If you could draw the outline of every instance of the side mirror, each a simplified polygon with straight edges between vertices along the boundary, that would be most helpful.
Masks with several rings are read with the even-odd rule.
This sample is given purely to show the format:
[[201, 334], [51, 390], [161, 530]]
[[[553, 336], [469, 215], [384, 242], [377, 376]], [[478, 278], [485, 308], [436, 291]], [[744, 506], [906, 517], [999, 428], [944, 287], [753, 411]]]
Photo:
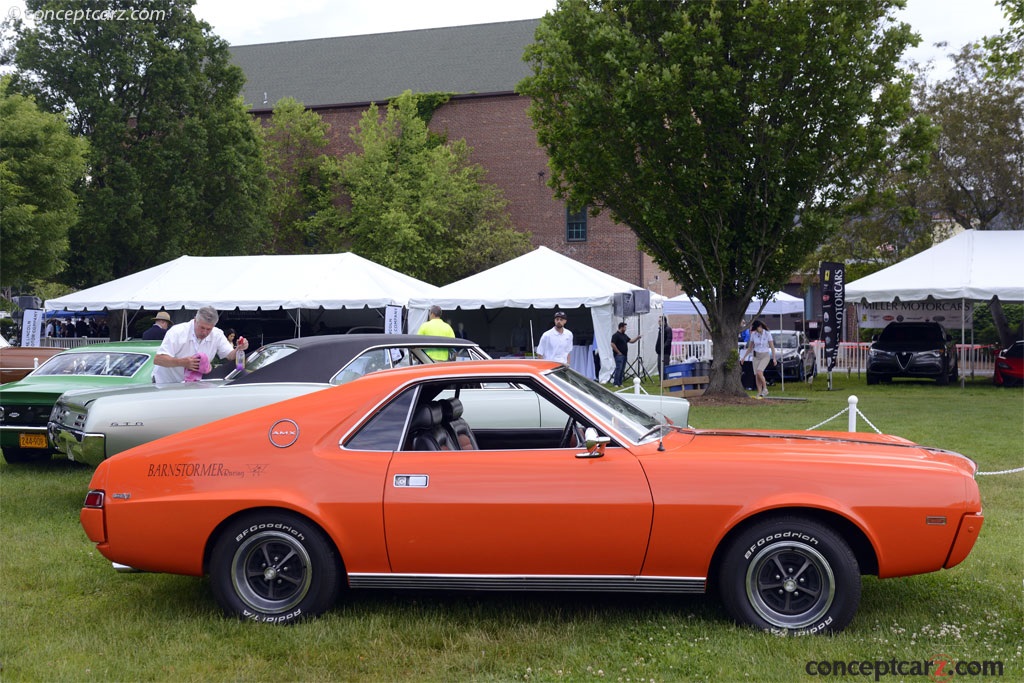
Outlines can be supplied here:
[[594, 458], [603, 457], [606, 444], [610, 442], [610, 437], [606, 436], [598, 436], [596, 429], [592, 427], [588, 427], [584, 432], [584, 436], [586, 452], [576, 454], [576, 458]]

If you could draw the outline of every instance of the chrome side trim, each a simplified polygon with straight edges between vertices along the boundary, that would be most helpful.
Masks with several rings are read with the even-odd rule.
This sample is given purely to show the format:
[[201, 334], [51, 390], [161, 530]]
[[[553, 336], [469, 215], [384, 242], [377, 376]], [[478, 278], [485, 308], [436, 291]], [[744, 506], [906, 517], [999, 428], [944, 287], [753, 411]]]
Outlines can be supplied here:
[[622, 575], [488, 575], [440, 574], [350, 573], [348, 577], [351, 588], [443, 590], [514, 591], [614, 592], [625, 592], [702, 594], [706, 592], [706, 577], [653, 577]]

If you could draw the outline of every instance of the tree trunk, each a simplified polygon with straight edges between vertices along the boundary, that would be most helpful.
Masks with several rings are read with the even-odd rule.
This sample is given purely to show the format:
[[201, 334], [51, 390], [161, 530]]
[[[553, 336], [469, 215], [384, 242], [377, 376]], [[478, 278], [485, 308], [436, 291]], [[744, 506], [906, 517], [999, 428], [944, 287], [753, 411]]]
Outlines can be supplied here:
[[[737, 397], [746, 397], [747, 393], [743, 389], [741, 381], [741, 368], [737, 346], [739, 330], [739, 323], [735, 322], [723, 324], [712, 316], [710, 322], [712, 326], [711, 336], [713, 345], [712, 351], [714, 360], [709, 377], [709, 382], [705, 395]], [[740, 316], [735, 316], [736, 321], [740, 320]]]

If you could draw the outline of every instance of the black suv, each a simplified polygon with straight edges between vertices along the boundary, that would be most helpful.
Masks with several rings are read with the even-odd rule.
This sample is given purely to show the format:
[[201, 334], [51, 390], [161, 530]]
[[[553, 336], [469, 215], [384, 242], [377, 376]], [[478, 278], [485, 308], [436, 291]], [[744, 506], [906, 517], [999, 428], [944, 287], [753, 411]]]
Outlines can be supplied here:
[[944, 386], [959, 377], [956, 347], [947, 331], [938, 322], [892, 322], [875, 338], [869, 350], [866, 373], [867, 385], [876, 384], [881, 380], [889, 381], [894, 377], [929, 378]]

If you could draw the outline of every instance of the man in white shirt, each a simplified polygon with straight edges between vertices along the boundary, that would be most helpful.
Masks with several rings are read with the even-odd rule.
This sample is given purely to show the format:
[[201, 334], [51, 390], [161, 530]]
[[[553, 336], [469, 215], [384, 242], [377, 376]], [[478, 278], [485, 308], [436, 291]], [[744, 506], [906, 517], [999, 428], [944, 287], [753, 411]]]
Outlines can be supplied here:
[[569, 360], [573, 344], [573, 334], [565, 327], [566, 319], [565, 312], [557, 311], [554, 316], [554, 326], [542, 335], [536, 350], [538, 356], [542, 358], [557, 361], [569, 366]]
[[175, 325], [168, 329], [154, 359], [155, 366], [153, 377], [155, 383], [175, 383], [185, 381], [185, 369], [199, 371], [201, 363], [200, 353], [204, 354], [211, 361], [216, 353], [220, 358], [234, 361], [237, 351], [248, 349], [248, 342], [243, 338], [239, 339], [237, 346], [233, 347], [220, 329], [215, 326], [220, 316], [213, 307], [205, 306], [198, 310], [193, 320]]

